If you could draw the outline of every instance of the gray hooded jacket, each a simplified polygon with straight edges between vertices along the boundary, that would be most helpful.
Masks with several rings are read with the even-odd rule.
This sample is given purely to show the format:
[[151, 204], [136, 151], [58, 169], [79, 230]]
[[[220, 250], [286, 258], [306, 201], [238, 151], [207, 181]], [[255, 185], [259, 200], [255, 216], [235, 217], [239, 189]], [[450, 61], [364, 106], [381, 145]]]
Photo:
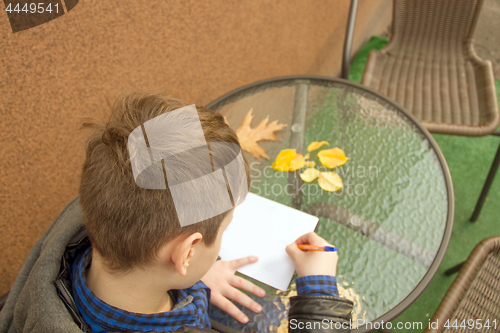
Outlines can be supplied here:
[[[78, 312], [72, 296], [69, 278], [70, 265], [79, 249], [89, 244], [83, 224], [82, 212], [79, 204], [78, 196], [67, 205], [54, 222], [41, 237], [32, 249], [16, 279], [7, 299], [3, 309], [0, 313], [0, 333], [26, 333], [30, 332], [45, 333], [80, 333], [90, 331]], [[289, 313], [289, 319], [311, 324], [325, 319], [330, 321], [348, 324], [351, 317], [352, 302], [339, 297], [327, 296], [297, 296], [291, 298], [291, 307]], [[177, 332], [237, 332], [212, 321], [212, 329], [182, 328]], [[311, 330], [290, 330], [290, 332], [347, 332], [350, 330], [313, 329]]]

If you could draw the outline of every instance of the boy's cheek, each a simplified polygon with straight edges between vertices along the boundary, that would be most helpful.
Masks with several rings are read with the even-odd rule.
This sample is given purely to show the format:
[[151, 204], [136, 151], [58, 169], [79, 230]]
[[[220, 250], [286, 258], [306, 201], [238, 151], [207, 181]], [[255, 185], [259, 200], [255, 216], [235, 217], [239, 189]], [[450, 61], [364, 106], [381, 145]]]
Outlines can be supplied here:
[[219, 247], [211, 246], [213, 247], [200, 249], [199, 256], [196, 256], [190, 266], [193, 270], [192, 274], [199, 278], [195, 283], [200, 279], [208, 272], [215, 262], [218, 256], [219, 251]]

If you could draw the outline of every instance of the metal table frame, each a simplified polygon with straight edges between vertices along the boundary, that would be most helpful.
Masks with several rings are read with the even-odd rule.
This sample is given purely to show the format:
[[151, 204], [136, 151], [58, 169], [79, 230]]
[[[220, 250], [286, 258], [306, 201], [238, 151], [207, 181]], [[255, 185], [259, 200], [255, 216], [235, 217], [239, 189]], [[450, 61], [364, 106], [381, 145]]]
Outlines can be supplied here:
[[[454, 195], [452, 181], [448, 166], [443, 155], [436, 142], [427, 129], [421, 125], [419, 121], [402, 107], [387, 97], [377, 92], [359, 84], [342, 79], [319, 76], [305, 75], [298, 75], [296, 76], [288, 76], [273, 78], [256, 82], [236, 89], [226, 94], [207, 105], [206, 109], [217, 110], [223, 106], [241, 98], [242, 95], [250, 95], [255, 92], [258, 87], [273, 83], [279, 86], [280, 84], [285, 85], [292, 81], [301, 80], [313, 82], [331, 83], [335, 83], [356, 88], [377, 96], [380, 99], [400, 111], [421, 130], [425, 137], [429, 142], [437, 157], [443, 172], [448, 199], [448, 214], [445, 228], [441, 244], [433, 261], [427, 272], [411, 293], [402, 301], [388, 312], [371, 322], [373, 324], [391, 321], [399, 315], [413, 303], [421, 294], [429, 284], [436, 273], [444, 257], [450, 239], [453, 226], [454, 216]], [[352, 332], [362, 333], [372, 331], [364, 325]], [[228, 330], [234, 332], [234, 330], [230, 329]]]

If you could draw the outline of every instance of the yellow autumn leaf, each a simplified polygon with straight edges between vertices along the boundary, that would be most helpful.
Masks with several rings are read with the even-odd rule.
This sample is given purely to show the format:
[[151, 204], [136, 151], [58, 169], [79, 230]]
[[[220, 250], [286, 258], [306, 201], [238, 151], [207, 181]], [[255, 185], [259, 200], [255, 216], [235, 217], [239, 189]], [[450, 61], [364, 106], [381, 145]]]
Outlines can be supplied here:
[[305, 164], [305, 159], [303, 155], [301, 154], [297, 154], [295, 158], [292, 160], [291, 161], [289, 167], [288, 166], [288, 171], [295, 171], [301, 169]]
[[297, 154], [294, 149], [285, 149], [280, 152], [272, 165], [272, 169], [279, 171], [295, 171], [304, 167], [305, 163], [305, 157], [301, 154]]
[[308, 167], [314, 167], [316, 165], [315, 161], [305, 161], [305, 166]]
[[320, 171], [314, 168], [309, 168], [305, 170], [300, 174], [301, 179], [305, 182], [311, 182], [317, 178], [318, 178]]
[[316, 155], [318, 156], [321, 163], [328, 168], [334, 168], [342, 165], [346, 163], [349, 158], [345, 156], [345, 154], [343, 150], [337, 147], [334, 147], [336, 148], [326, 150], [322, 150]]
[[329, 146], [329, 143], [327, 141], [323, 141], [319, 142], [315, 141], [308, 145], [307, 151], [310, 152], [311, 152], [317, 149], [326, 144], [327, 145]]
[[291, 162], [297, 155], [296, 151], [293, 149], [283, 149], [278, 155], [272, 166], [273, 169], [279, 171], [288, 171], [288, 167], [289, 167]]
[[333, 192], [340, 190], [342, 188], [343, 184], [341, 177], [336, 173], [334, 172], [319, 172], [319, 176], [318, 183], [321, 188], [326, 191]]

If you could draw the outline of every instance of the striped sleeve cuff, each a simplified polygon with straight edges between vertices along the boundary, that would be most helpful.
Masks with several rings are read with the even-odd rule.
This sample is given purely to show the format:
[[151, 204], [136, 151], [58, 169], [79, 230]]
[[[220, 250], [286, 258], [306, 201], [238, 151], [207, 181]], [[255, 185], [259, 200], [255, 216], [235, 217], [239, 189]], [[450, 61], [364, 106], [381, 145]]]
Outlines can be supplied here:
[[313, 275], [301, 277], [296, 280], [296, 284], [297, 290], [298, 295], [317, 295], [338, 296], [337, 281], [335, 277], [326, 275]]

